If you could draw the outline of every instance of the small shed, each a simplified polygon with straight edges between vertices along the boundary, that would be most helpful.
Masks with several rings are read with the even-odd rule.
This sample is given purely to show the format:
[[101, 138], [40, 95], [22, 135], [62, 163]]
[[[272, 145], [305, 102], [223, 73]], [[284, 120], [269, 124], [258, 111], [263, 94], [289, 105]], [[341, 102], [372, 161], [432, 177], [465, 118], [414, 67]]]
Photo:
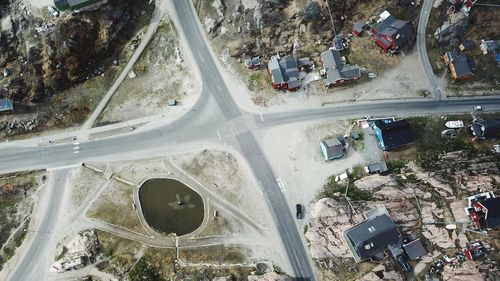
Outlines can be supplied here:
[[372, 174], [375, 173], [380, 173], [380, 174], [384, 173], [388, 171], [388, 169], [387, 165], [385, 161], [380, 161], [382, 162], [378, 162], [370, 164], [367, 167], [367, 171]]
[[344, 147], [342, 143], [336, 138], [332, 138], [332, 139], [325, 140], [320, 143], [320, 147], [325, 160], [330, 160], [337, 159], [342, 157], [344, 153]]
[[366, 26], [366, 22], [362, 21], [355, 23], [352, 30], [352, 32], [354, 35], [359, 37]]
[[351, 133], [351, 138], [354, 140], [359, 140], [361, 137], [359, 133], [354, 131], [352, 132]]
[[12, 100], [8, 99], [0, 99], [0, 112], [9, 112], [13, 111], [13, 105]]
[[410, 260], [415, 260], [427, 254], [427, 253], [420, 240], [421, 239], [417, 239], [405, 244], [403, 244], [403, 247]]

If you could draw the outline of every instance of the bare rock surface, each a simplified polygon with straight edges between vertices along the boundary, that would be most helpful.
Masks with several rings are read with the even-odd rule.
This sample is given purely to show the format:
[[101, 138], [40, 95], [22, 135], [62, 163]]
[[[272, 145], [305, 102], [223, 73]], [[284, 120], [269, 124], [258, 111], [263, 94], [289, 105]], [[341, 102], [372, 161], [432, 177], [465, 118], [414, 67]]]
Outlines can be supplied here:
[[483, 277], [472, 262], [464, 262], [457, 266], [458, 267], [445, 266], [443, 270], [442, 277], [444, 281], [451, 280], [456, 281], [465, 280], [463, 281], [483, 280]]
[[373, 190], [386, 185], [396, 186], [398, 184], [397, 183], [393, 177], [387, 176], [375, 175], [371, 175], [362, 178], [358, 180], [354, 183], [357, 188], [364, 190]]
[[424, 229], [422, 234], [432, 243], [438, 247], [445, 249], [449, 249], [454, 247], [454, 240], [449, 236], [448, 231], [444, 228], [438, 227], [435, 225], [430, 224], [432, 225], [426, 225]]
[[312, 218], [308, 226], [308, 229], [305, 235], [310, 247], [312, 257], [316, 259], [335, 257], [344, 257], [342, 258], [352, 257], [349, 249], [343, 237], [343, 232], [352, 226], [349, 220], [349, 214], [345, 212], [347, 210], [343, 203], [331, 198], [323, 198], [316, 203], [312, 211]]
[[280, 275], [274, 272], [269, 272], [271, 273], [265, 273], [267, 274], [256, 276], [258, 275], [252, 275], [248, 276], [248, 281], [291, 281], [292, 279], [291, 277], [283, 275]]

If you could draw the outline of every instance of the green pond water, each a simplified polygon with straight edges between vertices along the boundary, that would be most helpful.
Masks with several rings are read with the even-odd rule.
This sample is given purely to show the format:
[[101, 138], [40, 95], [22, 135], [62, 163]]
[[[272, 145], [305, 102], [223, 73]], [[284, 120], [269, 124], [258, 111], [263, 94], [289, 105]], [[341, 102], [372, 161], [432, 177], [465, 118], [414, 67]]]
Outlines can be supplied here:
[[149, 226], [161, 233], [174, 233], [179, 236], [192, 232], [198, 228], [202, 223], [204, 216], [204, 205], [201, 196], [189, 187], [179, 181], [172, 179], [150, 179], [143, 183], [139, 191], [139, 198], [144, 217]]

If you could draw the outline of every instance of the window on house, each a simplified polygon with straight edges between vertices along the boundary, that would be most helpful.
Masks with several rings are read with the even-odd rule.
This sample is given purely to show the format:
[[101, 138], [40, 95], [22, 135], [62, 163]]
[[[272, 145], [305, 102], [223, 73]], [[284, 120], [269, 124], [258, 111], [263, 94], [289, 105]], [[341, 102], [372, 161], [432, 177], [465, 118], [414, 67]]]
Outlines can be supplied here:
[[368, 229], [369, 232], [372, 233], [376, 231], [376, 230], [374, 226], [370, 226]]

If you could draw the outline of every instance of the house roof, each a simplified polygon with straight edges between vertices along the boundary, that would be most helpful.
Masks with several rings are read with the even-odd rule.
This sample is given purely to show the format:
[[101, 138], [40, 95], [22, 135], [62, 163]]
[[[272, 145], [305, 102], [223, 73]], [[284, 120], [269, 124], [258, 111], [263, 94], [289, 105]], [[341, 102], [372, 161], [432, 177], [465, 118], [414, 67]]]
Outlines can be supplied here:
[[356, 22], [358, 23], [354, 24], [353, 29], [354, 30], [358, 32], [361, 32], [366, 25], [366, 22], [362, 21], [359, 21], [361, 22]]
[[277, 56], [273, 56], [269, 62], [268, 65], [269, 72], [271, 73], [272, 82], [278, 84], [284, 83], [288, 83], [288, 88], [294, 88], [300, 86], [299, 77], [298, 63], [296, 58], [291, 57], [287, 57], [283, 58]]
[[371, 257], [385, 250], [388, 245], [395, 244], [399, 241], [399, 233], [395, 224], [389, 216], [385, 214], [369, 219], [368, 219], [345, 231], [345, 237], [352, 252], [357, 262]]
[[83, 8], [83, 7], [100, 2], [105, 2], [102, 0], [54, 0], [54, 3], [59, 10], [65, 10], [70, 8], [75, 9]]
[[13, 110], [13, 105], [12, 100], [8, 99], [0, 99], [0, 112]]
[[327, 158], [330, 159], [337, 158], [342, 156], [344, 152], [344, 147], [342, 143], [336, 138], [332, 138], [332, 139], [325, 140], [321, 142], [326, 149], [327, 154]]
[[473, 121], [471, 127], [475, 135], [480, 138], [494, 138], [500, 135], [500, 118], [496, 118], [492, 119], [483, 121]]
[[456, 77], [461, 77], [461, 76], [473, 74], [471, 66], [472, 63], [466, 54], [456, 49], [446, 53], [446, 55], [451, 63], [450, 63], [453, 67], [456, 74]]
[[464, 40], [461, 45], [463, 46], [463, 50], [469, 50], [474, 48], [475, 46], [475, 45], [474, 41], [470, 40]]
[[404, 244], [403, 247], [405, 251], [410, 259], [410, 260], [414, 260], [419, 258], [427, 254], [427, 253], [420, 240], [421, 239], [416, 239], [407, 244]]
[[382, 162], [373, 163], [368, 165], [368, 169], [369, 173], [383, 173], [387, 171], [388, 171], [388, 169], [387, 165], [385, 161], [380, 161]]
[[482, 206], [488, 210], [487, 216], [486, 219], [486, 223], [489, 228], [493, 228], [499, 226], [500, 226], [500, 197], [496, 197], [498, 198], [490, 198], [483, 201], [479, 202]]
[[389, 122], [382, 120], [376, 120], [375, 124], [381, 131], [384, 144], [386, 150], [393, 149], [411, 143], [413, 140], [413, 134], [410, 125], [408, 121], [403, 119], [404, 120], [393, 121]]
[[344, 79], [348, 80], [351, 79], [355, 79], [361, 77], [361, 73], [360, 68], [356, 65], [346, 65], [343, 61], [339, 51], [329, 49], [321, 54], [321, 58], [327, 76], [324, 82], [325, 85], [329, 85], [336, 82], [338, 80]]
[[[413, 30], [410, 22], [402, 20], [397, 19], [391, 15], [384, 20], [375, 27], [376, 32], [378, 37], [381, 34], [391, 37], [394, 41], [396, 46], [400, 47], [410, 40], [413, 35]], [[389, 43], [386, 39], [385, 41], [380, 38], [384, 44]], [[389, 46], [389, 44], [385, 46]]]

